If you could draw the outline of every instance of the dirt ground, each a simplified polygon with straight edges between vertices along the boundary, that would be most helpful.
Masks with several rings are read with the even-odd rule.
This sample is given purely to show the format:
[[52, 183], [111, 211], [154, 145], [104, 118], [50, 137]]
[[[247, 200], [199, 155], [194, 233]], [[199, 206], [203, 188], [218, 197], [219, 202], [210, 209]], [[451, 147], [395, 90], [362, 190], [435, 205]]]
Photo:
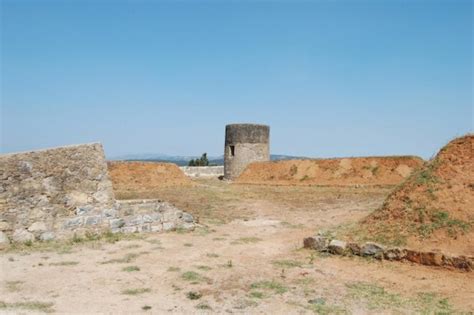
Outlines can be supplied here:
[[302, 248], [302, 239], [319, 231], [327, 231], [342, 225], [352, 224], [380, 206], [390, 190], [383, 188], [250, 186], [229, 184], [223, 181], [198, 179], [193, 186], [160, 188], [148, 193], [130, 191], [116, 196], [123, 198], [160, 198], [171, 202], [198, 217], [202, 227], [187, 233], [180, 231], [164, 234], [107, 237], [101, 240], [87, 240], [79, 239], [69, 243], [55, 243], [14, 249], [1, 253], [0, 312], [13, 314], [42, 312], [77, 313], [205, 313], [342, 314], [443, 313], [472, 312], [474, 308], [474, 274], [403, 263], [324, 255]]

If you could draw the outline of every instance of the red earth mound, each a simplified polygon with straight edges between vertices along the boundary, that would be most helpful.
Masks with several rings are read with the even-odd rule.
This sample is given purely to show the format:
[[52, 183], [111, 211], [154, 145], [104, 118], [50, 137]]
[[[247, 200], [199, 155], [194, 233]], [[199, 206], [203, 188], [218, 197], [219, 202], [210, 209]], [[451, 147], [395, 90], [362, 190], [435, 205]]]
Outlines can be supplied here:
[[238, 178], [235, 182], [243, 184], [293, 185], [329, 185], [340, 186], [363, 185], [394, 185], [398, 184], [411, 174], [415, 170], [423, 165], [423, 161], [421, 158], [409, 156], [401, 156], [399, 157], [371, 157], [328, 159], [294, 160], [275, 161], [267, 162], [258, 162], [250, 164]]
[[138, 191], [149, 191], [159, 187], [179, 186], [188, 185], [192, 185], [192, 181], [181, 171], [177, 165], [170, 163], [140, 162], [130, 162], [115, 161], [111, 162], [108, 162], [108, 167], [109, 173], [113, 186], [115, 192]]
[[414, 249], [435, 250], [461, 255], [474, 255], [474, 234], [473, 230], [474, 222], [474, 135], [470, 134], [453, 140], [440, 150], [435, 158], [410, 176], [405, 182], [389, 195], [382, 207], [370, 215], [361, 223], [360, 230], [369, 237], [387, 242], [405, 244]]

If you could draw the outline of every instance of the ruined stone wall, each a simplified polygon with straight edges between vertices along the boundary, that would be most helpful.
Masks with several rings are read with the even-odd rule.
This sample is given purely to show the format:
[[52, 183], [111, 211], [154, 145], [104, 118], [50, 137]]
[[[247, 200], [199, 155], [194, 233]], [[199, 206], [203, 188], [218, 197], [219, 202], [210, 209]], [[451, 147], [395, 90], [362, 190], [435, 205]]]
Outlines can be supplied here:
[[252, 124], [232, 124], [226, 126], [226, 131], [224, 157], [224, 178], [229, 179], [234, 179], [238, 177], [250, 163], [262, 161], [269, 161], [270, 157], [269, 146], [269, 126]]
[[[0, 248], [10, 242], [25, 242], [39, 240], [49, 240], [68, 237], [72, 235], [107, 230], [114, 232], [139, 232], [168, 230], [178, 228], [192, 228], [193, 217], [168, 204], [157, 200], [142, 201], [116, 202], [109, 177], [102, 144], [94, 143], [29, 152], [0, 155]], [[143, 209], [149, 211], [145, 215]]]
[[[64, 147], [29, 152], [0, 155], [0, 221], [5, 231], [19, 235], [23, 231], [42, 233], [56, 231], [60, 231], [69, 225], [79, 225], [79, 222], [65, 222], [64, 218], [87, 212], [91, 214], [100, 213], [103, 209], [112, 208], [114, 203], [114, 197], [111, 183], [109, 179], [102, 145], [97, 143]], [[90, 223], [98, 223], [95, 217], [88, 217], [86, 221]], [[52, 236], [43, 235], [44, 239]]]
[[201, 166], [197, 167], [189, 166], [184, 166], [179, 168], [188, 176], [191, 177], [216, 177], [216, 178], [224, 175], [224, 166]]

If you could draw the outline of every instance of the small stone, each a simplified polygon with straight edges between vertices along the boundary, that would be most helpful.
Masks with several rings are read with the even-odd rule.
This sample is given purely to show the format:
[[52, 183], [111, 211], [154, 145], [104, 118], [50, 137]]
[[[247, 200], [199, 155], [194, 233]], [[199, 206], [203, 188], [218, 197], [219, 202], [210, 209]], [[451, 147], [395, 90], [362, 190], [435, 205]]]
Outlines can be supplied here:
[[154, 232], [161, 232], [163, 230], [163, 226], [161, 224], [159, 225], [152, 225], [151, 227], [151, 231]]
[[376, 243], [368, 242], [364, 244], [361, 249], [361, 255], [366, 256], [377, 256], [383, 254], [384, 250], [384, 248], [383, 246]]
[[149, 215], [143, 215], [143, 222], [146, 223], [151, 223], [153, 222], [153, 218]]
[[140, 215], [139, 215], [134, 218], [130, 220], [129, 224], [132, 225], [139, 225], [143, 224], [143, 217]]
[[83, 223], [84, 218], [82, 217], [75, 217], [77, 218], [72, 218], [65, 221], [64, 223], [64, 227], [67, 228], [74, 228], [82, 225]]
[[133, 233], [138, 231], [137, 226], [125, 226], [120, 229], [122, 231], [120, 232], [127, 233]]
[[121, 218], [117, 219], [113, 219], [109, 220], [109, 224], [111, 229], [116, 229], [121, 228], [125, 225], [125, 221]]
[[87, 217], [86, 216], [85, 225], [96, 225], [101, 223], [101, 216], [99, 215], [95, 216], [91, 216]]
[[348, 243], [347, 248], [348, 246], [349, 251], [354, 255], [361, 255], [361, 247], [356, 243]]
[[166, 222], [164, 223], [163, 224], [163, 229], [164, 231], [168, 231], [175, 230], [176, 228], [176, 226], [174, 222]]
[[154, 222], [161, 222], [162, 218], [163, 217], [161, 213], [152, 213], [150, 216]]
[[113, 209], [104, 209], [102, 213], [103, 216], [107, 218], [115, 218], [117, 215], [117, 210]]
[[192, 223], [194, 222], [194, 218], [191, 214], [187, 213], [183, 213], [182, 216], [182, 220], [187, 223]]
[[387, 249], [384, 253], [384, 258], [388, 260], [400, 261], [400, 260], [404, 259], [406, 255], [406, 251], [399, 248], [389, 248], [391, 249]]
[[10, 230], [10, 224], [7, 222], [3, 221], [1, 222], [0, 223], [0, 231], [5, 231]]
[[443, 265], [443, 254], [442, 254], [438, 252], [425, 252], [421, 253], [421, 264], [426, 265], [436, 266], [440, 266]]
[[344, 254], [346, 249], [347, 245], [345, 241], [335, 240], [331, 240], [328, 246], [328, 248], [331, 253], [340, 255]]
[[0, 231], [0, 250], [8, 247], [10, 243], [10, 241], [8, 237], [5, 233]]
[[34, 222], [33, 225], [32, 223], [28, 229], [28, 231], [35, 233], [39, 233], [47, 231], [47, 228], [45, 223], [43, 222]]
[[20, 243], [34, 242], [35, 238], [33, 234], [24, 229], [19, 229], [15, 230], [12, 236], [12, 237], [13, 242]]
[[50, 241], [55, 239], [55, 233], [48, 231], [49, 232], [45, 232], [40, 235], [39, 239], [42, 241]]
[[94, 209], [94, 207], [90, 205], [88, 205], [84, 206], [76, 207], [75, 214], [78, 215], [84, 215], [90, 212]]
[[317, 235], [317, 236], [305, 238], [303, 241], [304, 248], [314, 249], [320, 251], [326, 250], [328, 243], [328, 239], [325, 237]]

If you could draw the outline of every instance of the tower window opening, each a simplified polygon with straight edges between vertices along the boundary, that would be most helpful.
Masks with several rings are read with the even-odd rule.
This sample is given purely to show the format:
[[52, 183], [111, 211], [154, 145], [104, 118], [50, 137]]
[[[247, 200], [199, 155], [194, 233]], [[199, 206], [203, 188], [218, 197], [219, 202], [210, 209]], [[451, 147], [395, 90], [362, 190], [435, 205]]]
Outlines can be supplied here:
[[235, 156], [235, 146], [231, 145], [230, 148], [230, 152], [231, 156]]

